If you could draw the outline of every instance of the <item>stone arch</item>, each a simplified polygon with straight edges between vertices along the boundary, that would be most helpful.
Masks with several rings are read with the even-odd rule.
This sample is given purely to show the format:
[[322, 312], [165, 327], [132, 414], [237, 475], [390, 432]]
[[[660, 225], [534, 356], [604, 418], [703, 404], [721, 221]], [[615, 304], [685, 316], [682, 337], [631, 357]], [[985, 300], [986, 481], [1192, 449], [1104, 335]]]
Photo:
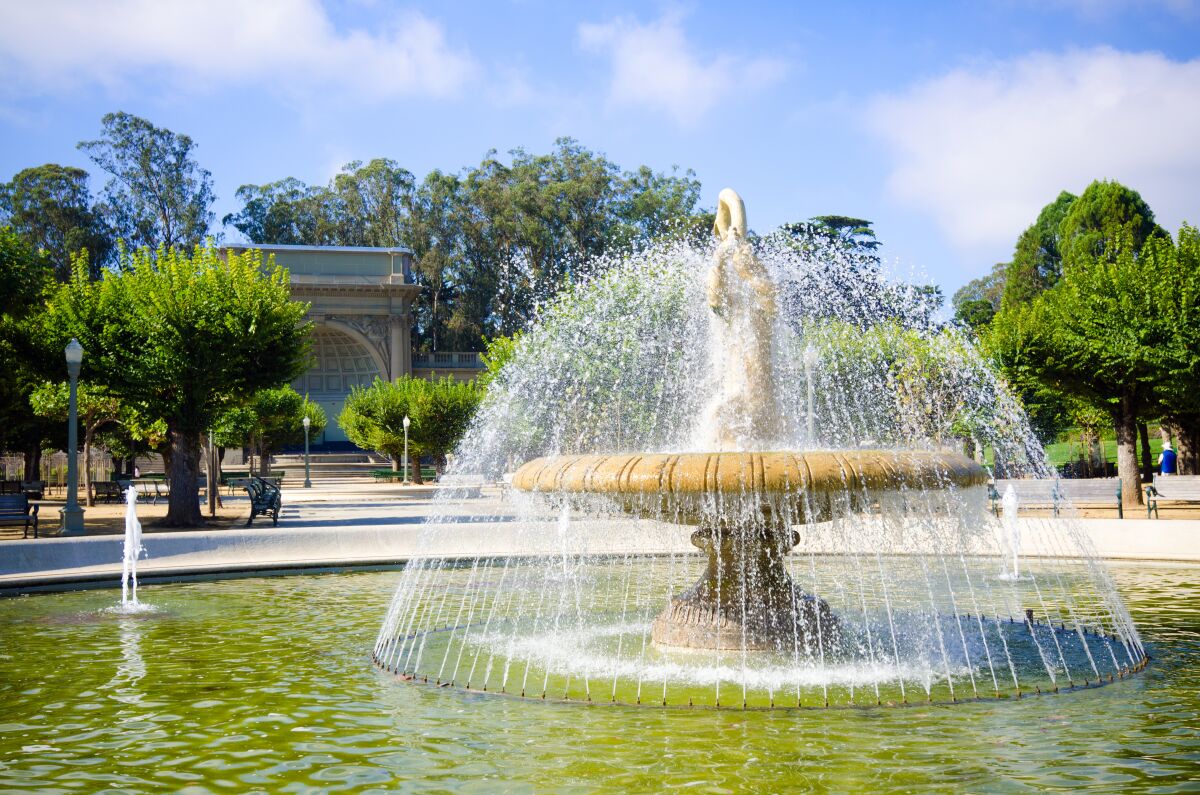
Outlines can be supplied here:
[[344, 433], [335, 421], [352, 387], [372, 384], [376, 377], [387, 378], [382, 355], [361, 332], [335, 322], [319, 322], [312, 330], [312, 341], [314, 360], [313, 366], [293, 384], [294, 388], [322, 406], [326, 413], [328, 422], [321, 438], [313, 440], [315, 444], [342, 443], [347, 441]]
[[319, 329], [326, 329], [342, 333], [358, 343], [372, 359], [380, 377], [385, 380], [389, 380], [389, 370], [385, 357], [376, 344], [374, 343], [361, 331], [346, 323], [333, 319], [318, 320], [314, 328], [314, 336]]

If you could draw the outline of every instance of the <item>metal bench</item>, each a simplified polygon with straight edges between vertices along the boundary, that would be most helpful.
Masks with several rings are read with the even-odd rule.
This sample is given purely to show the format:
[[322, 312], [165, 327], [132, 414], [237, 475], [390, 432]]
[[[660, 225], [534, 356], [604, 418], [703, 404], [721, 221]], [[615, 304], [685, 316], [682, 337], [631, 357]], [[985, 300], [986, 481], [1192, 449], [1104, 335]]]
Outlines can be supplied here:
[[1002, 479], [989, 483], [989, 496], [993, 513], [998, 515], [1000, 500], [1008, 487], [1012, 486], [1017, 496], [1019, 507], [1028, 509], [1050, 508], [1057, 517], [1065, 506], [1099, 505], [1115, 507], [1119, 518], [1123, 518], [1122, 494], [1120, 478], [1078, 479]]
[[121, 484], [117, 481], [96, 481], [91, 484], [92, 490], [93, 502], [120, 502], [123, 498]]
[[47, 485], [45, 481], [23, 481], [21, 485], [22, 492], [31, 500], [39, 500], [43, 499], [44, 493]]
[[1159, 475], [1154, 478], [1154, 483], [1145, 486], [1147, 517], [1159, 518], [1158, 511], [1158, 501], [1163, 500], [1172, 502], [1195, 503], [1200, 502], [1200, 476]]
[[38, 519], [39, 505], [31, 503], [28, 497], [24, 494], [5, 494], [0, 496], [0, 524], [23, 524], [23, 538], [27, 538], [31, 527], [35, 538], [39, 538]]
[[260, 477], [255, 476], [238, 480], [240, 486], [246, 490], [251, 502], [251, 511], [246, 526], [251, 526], [254, 518], [259, 515], [270, 515], [273, 521], [273, 525], [277, 527], [281, 503], [281, 490], [277, 484]]

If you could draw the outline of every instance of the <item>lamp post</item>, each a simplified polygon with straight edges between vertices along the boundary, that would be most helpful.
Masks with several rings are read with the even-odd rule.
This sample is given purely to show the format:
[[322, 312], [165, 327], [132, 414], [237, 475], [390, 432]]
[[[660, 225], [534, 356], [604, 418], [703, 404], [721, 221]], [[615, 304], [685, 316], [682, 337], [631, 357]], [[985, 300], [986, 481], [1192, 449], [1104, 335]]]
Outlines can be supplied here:
[[78, 476], [77, 449], [78, 445], [77, 430], [77, 382], [83, 355], [83, 348], [73, 337], [64, 350], [69, 378], [68, 461], [66, 504], [60, 513], [61, 519], [61, 535], [67, 536], [84, 535], [83, 510], [77, 501]]
[[305, 473], [304, 488], [311, 488], [309, 448], [309, 431], [311, 423], [310, 419], [307, 415], [303, 417], [302, 423], [304, 428], [305, 440]]
[[807, 408], [806, 419], [808, 444], [812, 446], [815, 442], [814, 389], [813, 372], [818, 360], [817, 350], [810, 344], [804, 349], [803, 358], [807, 396]]
[[409, 475], [408, 435], [410, 423], [410, 419], [406, 414], [402, 422], [404, 433], [404, 452], [403, 456], [404, 478], [402, 485], [411, 485]]

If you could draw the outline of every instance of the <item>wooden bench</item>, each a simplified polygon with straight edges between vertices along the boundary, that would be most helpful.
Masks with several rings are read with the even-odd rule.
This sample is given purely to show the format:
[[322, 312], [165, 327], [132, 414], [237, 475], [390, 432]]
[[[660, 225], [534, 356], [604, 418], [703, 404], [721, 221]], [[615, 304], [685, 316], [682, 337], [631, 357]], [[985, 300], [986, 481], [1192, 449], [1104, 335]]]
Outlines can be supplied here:
[[1158, 518], [1158, 501], [1163, 500], [1173, 502], [1196, 503], [1200, 502], [1200, 476], [1192, 475], [1169, 475], [1165, 476], [1159, 475], [1154, 478], [1154, 483], [1145, 486], [1145, 490], [1147, 510], [1147, 519], [1153, 514], [1154, 518]]
[[0, 524], [15, 524], [19, 523], [23, 525], [23, 538], [27, 538], [31, 527], [32, 527], [35, 539], [39, 537], [38, 518], [39, 505], [31, 503], [25, 494], [6, 494], [0, 496]]
[[279, 485], [261, 477], [254, 476], [238, 480], [240, 486], [246, 490], [251, 502], [251, 512], [246, 524], [249, 528], [257, 515], [270, 515], [273, 521], [273, 525], [277, 527], [281, 503], [281, 491]]
[[993, 513], [999, 516], [1000, 502], [1008, 487], [1012, 486], [1017, 497], [1019, 509], [1051, 508], [1056, 517], [1066, 505], [1078, 507], [1083, 505], [1110, 506], [1116, 509], [1119, 518], [1123, 518], [1121, 483], [1119, 478], [1076, 479], [1002, 479], [989, 483], [989, 496]]

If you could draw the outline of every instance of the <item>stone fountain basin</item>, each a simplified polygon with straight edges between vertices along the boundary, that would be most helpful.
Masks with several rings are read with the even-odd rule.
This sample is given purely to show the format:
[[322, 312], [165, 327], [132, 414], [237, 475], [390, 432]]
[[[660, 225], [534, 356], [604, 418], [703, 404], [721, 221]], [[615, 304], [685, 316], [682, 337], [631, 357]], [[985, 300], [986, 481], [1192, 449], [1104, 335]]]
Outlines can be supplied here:
[[723, 510], [733, 503], [749, 503], [766, 517], [783, 507], [796, 523], [823, 521], [844, 510], [857, 510], [880, 492], [940, 490], [984, 485], [989, 477], [983, 468], [961, 454], [945, 451], [854, 450], [850, 451], [793, 451], [567, 455], [542, 457], [528, 462], [513, 475], [513, 487], [521, 491], [557, 496], [598, 495], [637, 515], [690, 524], [710, 524], [716, 516], [742, 512]]

